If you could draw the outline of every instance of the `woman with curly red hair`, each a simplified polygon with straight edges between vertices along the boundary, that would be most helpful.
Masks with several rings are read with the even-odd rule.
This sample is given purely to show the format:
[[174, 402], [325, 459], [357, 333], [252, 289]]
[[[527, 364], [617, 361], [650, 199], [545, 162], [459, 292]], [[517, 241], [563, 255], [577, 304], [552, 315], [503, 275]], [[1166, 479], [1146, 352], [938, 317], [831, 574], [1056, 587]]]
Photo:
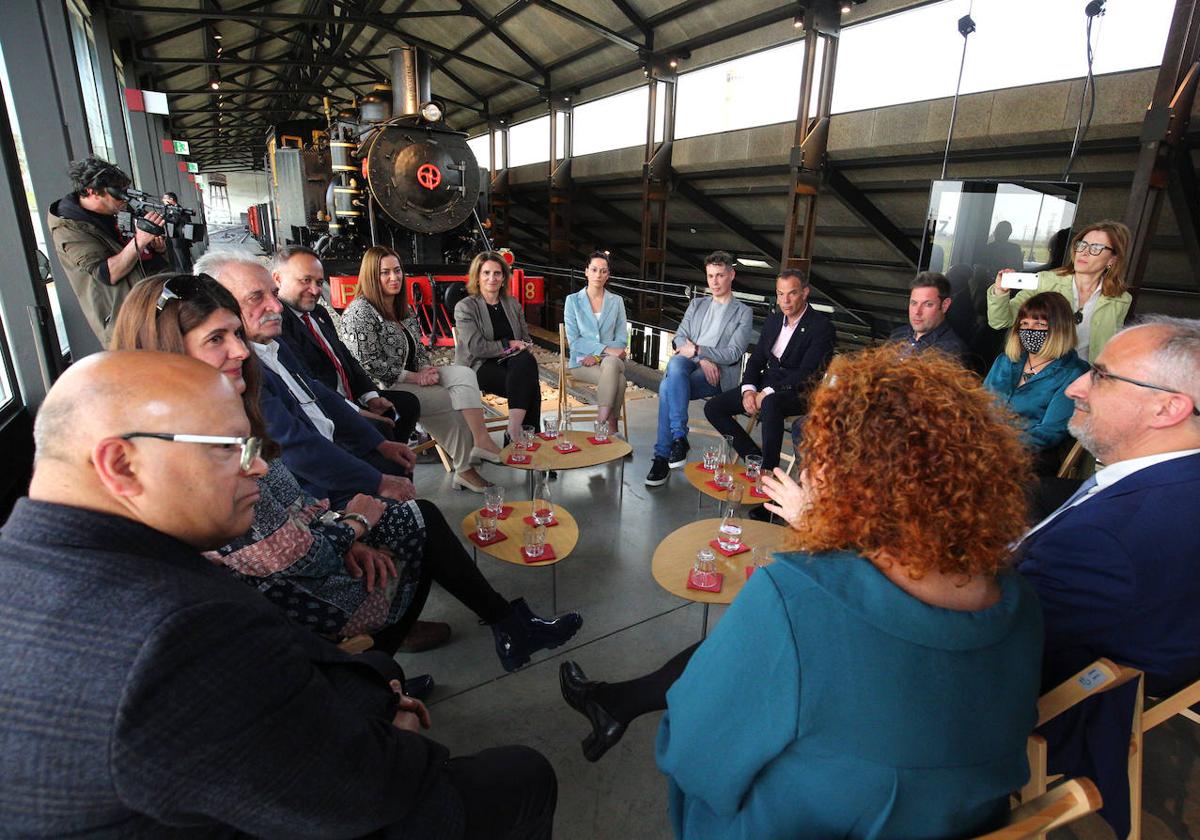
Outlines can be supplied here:
[[634, 715], [666, 707], [659, 732], [656, 760], [669, 779], [671, 821], [677, 837], [968, 837], [1004, 823], [1008, 795], [1027, 779], [1025, 742], [1036, 721], [1042, 630], [1038, 604], [1028, 584], [1006, 568], [1010, 544], [1024, 531], [1024, 489], [1030, 460], [1015, 428], [996, 415], [993, 399], [972, 374], [939, 354], [905, 358], [892, 346], [836, 358], [810, 398], [799, 485], [780, 471], [763, 481], [774, 502], [768, 507], [792, 524], [795, 551], [782, 552], [751, 578], [710, 637], [646, 678], [615, 684], [589, 682], [575, 663], [564, 663], [560, 675], [565, 699], [593, 723], [584, 751], [593, 761], [618, 739]]

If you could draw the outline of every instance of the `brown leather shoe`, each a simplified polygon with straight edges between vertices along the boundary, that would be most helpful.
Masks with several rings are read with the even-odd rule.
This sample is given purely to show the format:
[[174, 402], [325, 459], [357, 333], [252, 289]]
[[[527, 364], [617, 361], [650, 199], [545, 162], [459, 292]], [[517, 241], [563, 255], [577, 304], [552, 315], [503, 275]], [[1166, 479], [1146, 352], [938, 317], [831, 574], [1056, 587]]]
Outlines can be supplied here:
[[419, 653], [439, 647], [447, 642], [451, 635], [451, 627], [445, 622], [434, 622], [416, 621], [407, 634], [397, 650], [401, 652], [410, 653]]

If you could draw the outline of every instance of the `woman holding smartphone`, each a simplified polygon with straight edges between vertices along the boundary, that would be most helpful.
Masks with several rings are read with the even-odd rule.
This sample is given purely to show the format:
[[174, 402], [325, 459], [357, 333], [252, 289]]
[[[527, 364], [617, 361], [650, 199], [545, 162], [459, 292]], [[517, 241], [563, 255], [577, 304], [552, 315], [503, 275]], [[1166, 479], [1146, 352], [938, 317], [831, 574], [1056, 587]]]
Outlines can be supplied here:
[[455, 363], [469, 367], [475, 371], [480, 389], [507, 398], [509, 403], [508, 434], [514, 440], [519, 438], [522, 425], [540, 426], [541, 393], [537, 361], [529, 351], [532, 343], [521, 306], [508, 292], [511, 269], [500, 253], [485, 251], [475, 256], [469, 268], [467, 288], [469, 295], [455, 306], [456, 341]]
[[1101, 221], [1085, 227], [1073, 237], [1068, 253], [1069, 262], [1056, 270], [1037, 273], [1038, 287], [1023, 289], [1010, 299], [1004, 276], [1012, 269], [1001, 269], [987, 297], [988, 324], [996, 330], [1012, 327], [1022, 304], [1037, 293], [1058, 292], [1070, 303], [1076, 328], [1076, 352], [1085, 361], [1096, 358], [1103, 347], [1123, 324], [1132, 299], [1125, 289], [1125, 278], [1131, 233], [1123, 223], [1112, 221]]

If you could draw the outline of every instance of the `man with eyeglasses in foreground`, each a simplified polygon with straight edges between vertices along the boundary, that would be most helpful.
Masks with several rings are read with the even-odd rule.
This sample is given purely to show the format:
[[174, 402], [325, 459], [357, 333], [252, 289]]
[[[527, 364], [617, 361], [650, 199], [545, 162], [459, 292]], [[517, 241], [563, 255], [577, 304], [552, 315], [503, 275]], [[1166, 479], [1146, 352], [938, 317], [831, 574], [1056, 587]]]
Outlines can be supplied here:
[[[1065, 393], [1076, 402], [1069, 430], [1103, 466], [1067, 502], [1035, 526], [1015, 549], [1019, 569], [1036, 588], [1043, 608], [1045, 628], [1043, 688], [1054, 687], [1101, 656], [1144, 671], [1147, 695], [1164, 697], [1200, 677], [1200, 527], [1200, 320], [1154, 317], [1116, 334]], [[1119, 837], [1129, 832], [1126, 760], [1134, 693], [1118, 689], [1098, 696], [1044, 727], [1050, 746], [1050, 771], [1093, 777], [1105, 798], [1104, 813]]]
[[200, 555], [247, 531], [259, 493], [255, 479], [266, 471], [235, 387], [216, 369], [183, 355], [139, 351], [95, 354], [73, 365], [51, 389], [36, 419], [36, 466], [28, 497], [19, 501], [0, 537], [0, 677], [0, 810], [6, 831], [25, 837], [173, 836], [352, 837], [549, 837], [556, 798], [554, 771], [541, 755], [526, 747], [500, 747], [458, 759], [417, 731], [431, 725], [426, 707], [402, 693], [402, 672], [390, 661], [350, 656], [291, 621], [270, 602]]

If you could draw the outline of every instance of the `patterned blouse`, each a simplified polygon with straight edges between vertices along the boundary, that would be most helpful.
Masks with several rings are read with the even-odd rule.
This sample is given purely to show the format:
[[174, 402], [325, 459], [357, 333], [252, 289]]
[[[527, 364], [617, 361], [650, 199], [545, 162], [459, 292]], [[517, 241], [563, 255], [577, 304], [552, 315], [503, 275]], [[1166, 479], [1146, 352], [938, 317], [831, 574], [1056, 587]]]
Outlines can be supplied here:
[[431, 365], [430, 353], [419, 339], [420, 332], [416, 316], [412, 314], [401, 323], [386, 320], [376, 308], [366, 299], [358, 297], [343, 312], [339, 328], [339, 334], [343, 342], [368, 373], [385, 389], [400, 383], [406, 372], [415, 372]]

